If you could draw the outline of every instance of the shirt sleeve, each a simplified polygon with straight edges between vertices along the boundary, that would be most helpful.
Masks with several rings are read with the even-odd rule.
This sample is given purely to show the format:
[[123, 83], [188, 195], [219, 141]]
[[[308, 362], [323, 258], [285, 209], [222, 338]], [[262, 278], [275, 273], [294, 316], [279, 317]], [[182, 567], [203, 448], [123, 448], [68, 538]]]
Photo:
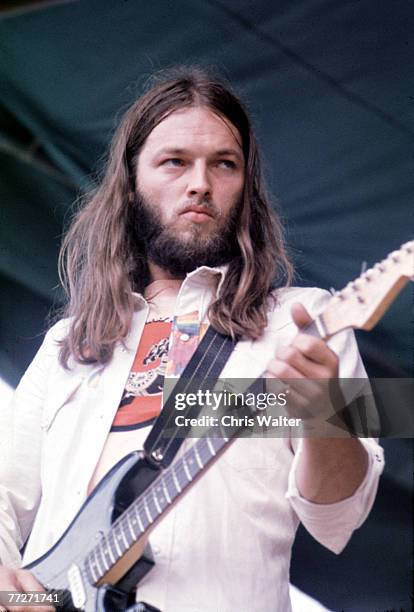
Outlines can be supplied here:
[[54, 340], [53, 327], [46, 336], [41, 347], [20, 382], [8, 406], [0, 408], [0, 429], [1, 433], [0, 446], [0, 563], [14, 567], [20, 566], [21, 561], [20, 551], [30, 533], [41, 496], [41, 457], [42, 435], [41, 423], [50, 367], [57, 354], [57, 344]]
[[[384, 468], [384, 456], [382, 447], [372, 438], [361, 437], [360, 441], [368, 454], [368, 467], [363, 481], [351, 497], [332, 504], [318, 504], [311, 502], [300, 495], [296, 483], [296, 471], [303, 445], [301, 440], [292, 440], [295, 453], [288, 477], [288, 489], [286, 495], [300, 520], [311, 535], [319, 542], [337, 554], [343, 550], [355, 529], [359, 528], [367, 517], [373, 505], [378, 487], [379, 478]], [[372, 398], [366, 372], [358, 350], [355, 336], [352, 330], [345, 330], [335, 335], [328, 341], [328, 345], [339, 356], [339, 374], [341, 386], [346, 402], [350, 403], [356, 396], [360, 395], [368, 397], [365, 402], [367, 413], [364, 420], [369, 420], [369, 431], [377, 431], [377, 414]], [[313, 316], [319, 312], [330, 297], [328, 292], [321, 290], [314, 290], [309, 310]]]
[[362, 438], [360, 440], [368, 454], [368, 465], [366, 474], [363, 481], [351, 497], [332, 504], [318, 504], [311, 502], [300, 495], [296, 483], [296, 470], [302, 449], [302, 440], [300, 440], [291, 466], [288, 481], [288, 489], [286, 495], [299, 518], [309, 533], [320, 543], [337, 554], [343, 550], [350, 538], [354, 530], [360, 527], [368, 516], [376, 496], [379, 478], [384, 467], [383, 449], [375, 440]]

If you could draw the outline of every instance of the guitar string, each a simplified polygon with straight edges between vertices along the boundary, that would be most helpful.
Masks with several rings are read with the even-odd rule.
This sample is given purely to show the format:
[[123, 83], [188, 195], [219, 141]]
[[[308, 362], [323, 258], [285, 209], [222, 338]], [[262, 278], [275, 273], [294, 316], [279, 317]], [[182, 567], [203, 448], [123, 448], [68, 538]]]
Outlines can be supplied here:
[[[211, 438], [205, 438], [201, 438], [202, 444], [198, 450], [201, 452], [205, 461], [201, 469], [194, 458], [195, 450], [193, 446], [174, 466], [174, 468], [178, 482], [181, 486], [181, 476], [186, 481], [182, 486], [181, 491], [177, 488], [173, 473], [161, 474], [147, 489], [140, 497], [131, 504], [117, 520], [111, 526], [111, 532], [115, 525], [120, 526], [124, 533], [131, 529], [127, 514], [130, 516], [132, 513], [139, 512], [141, 516], [146, 515], [148, 511], [152, 517], [148, 504], [143, 500], [150, 495], [156, 496], [156, 489], [160, 484], [161, 480], [165, 481], [168, 492], [171, 492], [167, 485], [172, 485], [174, 489], [175, 493], [171, 502], [167, 502], [166, 506], [160, 512], [158, 511], [152, 522], [145, 526], [144, 531], [139, 528], [139, 533], [134, 535], [138, 539], [142, 536], [159, 516], [166, 510], [200, 473], [205, 466], [207, 466], [221, 449], [223, 445], [215, 449], [214, 443]], [[188, 478], [184, 464], [184, 457], [187, 461], [190, 458], [197, 463], [197, 470], [191, 479]], [[108, 534], [104, 534], [95, 548], [99, 547], [104, 539], [108, 542]], [[209, 439], [215, 450], [214, 455], [208, 447], [208, 439]], [[207, 449], [208, 457], [204, 454]], [[222, 440], [227, 441], [224, 437]], [[129, 545], [132, 546], [134, 542]]]
[[[231, 438], [224, 437], [222, 438], [205, 436], [196, 443], [201, 454], [200, 460], [204, 458], [203, 468], [200, 468], [195, 457], [195, 451], [196, 445], [192, 446], [176, 463], [171, 466], [171, 472], [166, 474], [162, 473], [147, 489], [138, 500], [135, 500], [111, 526], [110, 531], [118, 521], [122, 529], [130, 528], [126, 514], [132, 511], [132, 506], [134, 506], [134, 512], [137, 510], [143, 515], [145, 511], [145, 502], [139, 501], [152, 492], [155, 496], [155, 488], [159, 485], [159, 481], [163, 478], [169, 491], [168, 485], [173, 485], [176, 494], [172, 501], [167, 504], [158, 515], [159, 516], [172, 504], [189, 485], [223, 448]], [[78, 565], [84, 580], [88, 584], [93, 586], [97, 583], [91, 583], [85, 566], [86, 562], [101, 544], [105, 540], [109, 543], [107, 534], [103, 534], [98, 542], [86, 556], [77, 556], [71, 561]], [[68, 570], [63, 570], [54, 576], [55, 590], [62, 590], [66, 592], [63, 595], [66, 604], [73, 600], [68, 587], [66, 576]], [[184, 461], [191, 458], [197, 464], [197, 470], [191, 480], [189, 480], [184, 466]], [[137, 534], [135, 542], [132, 542], [117, 560], [117, 562], [148, 529], [154, 521]], [[180, 484], [180, 477], [184, 477], [185, 483], [180, 492], [177, 488], [172, 472], [174, 469], [178, 481]], [[98, 580], [110, 570], [113, 565], [106, 569], [102, 550], [100, 550], [103, 563], [102, 564], [105, 569], [105, 573], [98, 577]], [[220, 445], [216, 448], [214, 442], [220, 439]], [[65, 578], [64, 584], [60, 582], [60, 578]], [[216, 452], [211, 452], [210, 444]], [[125, 535], [126, 542], [129, 539]], [[204, 455], [207, 450], [208, 456]]]
[[[145, 513], [145, 507], [149, 508], [144, 499], [150, 495], [155, 493], [155, 488], [165, 483], [168, 493], [172, 492], [168, 485], [173, 485], [173, 490], [179, 493], [175, 483], [172, 471], [176, 470], [176, 476], [180, 476], [185, 475], [188, 482], [183, 486], [186, 487], [190, 482], [185, 474], [183, 462], [184, 457], [188, 460], [193, 453], [191, 448], [167, 473], [161, 473], [151, 485], [144, 491], [142, 495], [129, 506], [111, 526], [112, 533], [119, 525], [124, 532], [128, 526], [129, 527], [127, 514], [128, 516], [137, 510], [143, 516]], [[100, 546], [102, 540], [108, 540], [108, 534], [104, 534], [94, 548], [96, 548]], [[138, 536], [142, 536], [152, 523], [150, 523], [143, 531], [140, 528]], [[178, 469], [182, 464], [182, 469], [178, 470]], [[171, 503], [167, 499], [168, 506]]]
[[[182, 490], [185, 490], [191, 482], [188, 478], [184, 467], [184, 463], [181, 459], [171, 471], [171, 477], [167, 474], [161, 474], [159, 480], [157, 477], [157, 481], [163, 479], [168, 491], [169, 491], [168, 484], [173, 485], [175, 490], [177, 490], [177, 494], [174, 498], [174, 500], [180, 495], [181, 491], [178, 492], [172, 472], [175, 469], [177, 478], [184, 475], [186, 481], [187, 481]], [[133, 505], [136, 504], [134, 511], [138, 511], [142, 515], [145, 509], [145, 502], [143, 501], [141, 505], [135, 503], [134, 501], [125, 512], [111, 525], [110, 530], [113, 532], [114, 527], [119, 524], [125, 534], [126, 526], [134, 533], [134, 529], [130, 527], [128, 519], [128, 513]], [[89, 582], [85, 568], [86, 561], [94, 554], [96, 555], [96, 550], [107, 542], [109, 547], [111, 545], [108, 539], [109, 535], [103, 534], [100, 539], [99, 543], [84, 557], [81, 571], [87, 579], [87, 582]], [[224, 338], [207, 371], [202, 378], [201, 384], [205, 383], [213, 366], [217, 360], [226, 344], [226, 339]], [[62, 570], [54, 579], [56, 585], [55, 590], [66, 588], [66, 584], [59, 584], [60, 582], [59, 578], [66, 576], [66, 571]], [[191, 384], [192, 384], [197, 373], [202, 364], [203, 360], [200, 360], [196, 367], [196, 368], [192, 375], [185, 385], [185, 389], [188, 389]], [[155, 484], [154, 481], [143, 495], [143, 499], [148, 494], [152, 492], [155, 497], [155, 488], [159, 483]], [[207, 465], [214, 455], [212, 455], [207, 443], [207, 437], [204, 440], [204, 448], [207, 448], [210, 456], [205, 465]], [[135, 535], [137, 539], [145, 533], [153, 521], [142, 531]], [[216, 331], [212, 339], [209, 343], [207, 350], [207, 352], [218, 335]], [[195, 449], [190, 449], [184, 456], [183, 458], [190, 458], [191, 451]], [[104, 567], [105, 565], [104, 556], [101, 549], [100, 550]], [[163, 511], [169, 507], [172, 502], [167, 502], [167, 506], [161, 510]], [[195, 477], [197, 476], [201, 470], [201, 468], [196, 471]], [[170, 441], [165, 450], [169, 449]], [[71, 598], [70, 592], [67, 598]], [[200, 450], [202, 450], [202, 446], [200, 443]], [[129, 539], [125, 537], [127, 543]], [[73, 562], [78, 559], [75, 557]], [[130, 548], [128, 547], [124, 553]], [[148, 510], [149, 512], [148, 503], [147, 505]]]
[[[109, 540], [111, 532], [114, 543], [116, 539], [115, 529], [119, 524], [125, 541], [129, 543], [129, 539], [125, 534], [129, 528], [134, 535], [135, 532], [130, 523], [131, 506], [134, 506], [134, 511], [136, 511], [142, 516], [147, 509], [149, 515], [152, 517], [148, 504], [145, 505], [146, 494], [150, 494], [151, 491], [155, 497], [155, 483], [152, 483], [142, 497], [143, 500], [141, 506], [134, 501], [125, 512], [112, 524], [108, 533], [101, 536], [100, 540], [86, 556], [84, 563], [86, 564], [94, 554], [97, 559], [97, 552], [100, 551], [103, 564], [105, 568], [105, 549], [109, 548], [113, 553], [113, 549]], [[171, 470], [171, 476], [163, 474], [157, 481], [163, 479], [168, 492], [169, 490], [168, 485], [173, 484], [175, 489], [177, 488], [174, 479], [174, 469], [176, 477], [184, 474], [186, 481], [188, 479], [184, 469], [184, 465], [181, 463]], [[210, 350], [211, 346], [219, 335], [215, 330], [214, 334], [206, 349], [203, 357], [197, 365], [189, 380], [185, 382], [184, 389], [187, 390], [193, 382], [201, 366], [204, 362], [206, 353]], [[227, 343], [227, 338], [223, 337], [221, 344], [213, 357], [210, 365], [207, 370], [203, 375], [200, 385], [205, 383], [214, 365], [220, 356]], [[149, 527], [154, 521], [151, 521], [143, 531], [140, 529], [138, 534], [135, 535], [135, 541], [146, 532]], [[164, 455], [174, 440], [172, 437], [164, 449]], [[186, 488], [191, 480], [183, 487]], [[157, 441], [158, 441], [162, 432], [160, 432]], [[172, 414], [167, 421], [171, 420]], [[177, 495], [181, 492], [177, 490]], [[191, 455], [188, 452], [188, 457]], [[178, 496], [176, 495], [174, 499]], [[129, 546], [126, 550], [130, 548]], [[119, 546], [119, 537], [118, 544]]]
[[[214, 332], [214, 335], [208, 345], [203, 357], [196, 366], [195, 370], [190, 377], [185, 383], [184, 390], [188, 389], [190, 385], [194, 382], [194, 379], [198, 371], [203, 364], [205, 360], [205, 356], [218, 336], [219, 336], [218, 332]], [[215, 355], [213, 356], [212, 361], [208, 369], [203, 375], [200, 382], [200, 387], [206, 382], [211, 371], [214, 365], [220, 356], [227, 343], [227, 337], [223, 337], [222, 342]], [[111, 527], [113, 528], [116, 527], [117, 523], [122, 521], [122, 514], [114, 523]], [[172, 437], [164, 450], [164, 454], [166, 453], [171, 443], [173, 442], [174, 438]], [[157, 441], [158, 441], [162, 432], [160, 432]], [[171, 420], [172, 415], [171, 414], [168, 420]], [[153, 447], [156, 446], [154, 442]], [[164, 430], [167, 425], [166, 423]]]
[[[176, 463], [171, 466], [170, 470], [167, 474], [163, 473], [156, 479], [140, 497], [132, 503], [116, 521], [110, 526], [110, 532], [116, 524], [120, 524], [122, 529], [131, 529], [127, 517], [127, 513], [132, 511], [132, 507], [143, 515], [145, 511], [145, 506], [144, 497], [152, 493], [155, 497], [155, 490], [162, 478], [165, 483], [168, 491], [170, 491], [167, 485], [172, 485], [176, 493], [175, 497], [162, 510], [158, 515], [159, 516], [184, 492], [189, 485], [214, 458], [222, 449], [226, 445], [230, 438], [225, 437], [221, 438], [206, 436], [202, 438], [183, 455]], [[85, 566], [86, 562], [101, 544], [102, 542], [107, 541], [109, 546], [108, 535], [103, 533], [99, 541], [86, 556], [77, 556], [73, 559], [73, 563], [77, 564], [86, 583], [93, 586], [97, 583], [91, 583]], [[66, 591], [63, 595], [67, 603], [73, 599], [69, 590], [66, 577], [67, 571], [63, 570], [54, 576], [55, 590], [62, 590]], [[197, 464], [197, 470], [191, 480], [189, 480], [185, 468], [185, 461], [192, 459]], [[135, 535], [136, 540], [129, 545], [118, 559], [122, 557], [141, 536], [143, 536], [154, 521], [153, 521], [144, 528], [144, 530]], [[180, 491], [177, 487], [173, 474], [175, 470], [177, 481], [181, 484], [180, 477], [184, 477], [185, 483]], [[201, 456], [198, 458], [205, 460], [201, 469], [196, 459], [195, 449], [197, 448]], [[113, 565], [106, 569], [103, 552], [101, 551], [102, 564], [105, 569], [105, 573], [98, 577], [98, 580], [109, 571]], [[221, 441], [217, 448], [213, 442], [219, 440]], [[65, 582], [61, 583], [59, 578], [65, 578]], [[210, 444], [215, 452], [211, 452]], [[124, 537], [128, 543], [128, 538]], [[148, 503], [146, 508], [149, 510]]]
[[[182, 491], [186, 489], [191, 482], [188, 478], [184, 466], [184, 460], [192, 459], [194, 462], [195, 452], [195, 448], [191, 447], [178, 462], [171, 467], [171, 471], [166, 474], [161, 473], [159, 477], [151, 484], [138, 500], [132, 503], [118, 519], [110, 526], [110, 532], [118, 523], [124, 531], [129, 528], [128, 519], [125, 513], [132, 512], [132, 506], [134, 506], [134, 511], [140, 512], [141, 516], [145, 513], [145, 503], [142, 498], [152, 493], [155, 495], [155, 489], [163, 478], [168, 491], [172, 491], [169, 487], [170, 484], [177, 493], [173, 499], [165, 508], [165, 511], [181, 493], [176, 486], [172, 472], [174, 469], [179, 483], [181, 482], [181, 477], [184, 477], [186, 482], [183, 486]], [[100, 547], [101, 543], [107, 541], [109, 546], [111, 546], [108, 540], [108, 533], [102, 535], [99, 541], [85, 557], [77, 556], [72, 560], [81, 570], [88, 583], [90, 583], [85, 567], [86, 560], [96, 553], [96, 549]], [[208, 438], [215, 449], [214, 439], [206, 437], [200, 439], [199, 451], [205, 460], [205, 450], [209, 455], [203, 466], [208, 464], [214, 457], [208, 445]], [[55, 590], [68, 588], [66, 578], [67, 570], [63, 570], [54, 577]], [[136, 534], [137, 539], [146, 533], [152, 522], [144, 530]], [[197, 463], [197, 471], [194, 475], [194, 479], [200, 473], [201, 469]], [[101, 554], [103, 563], [105, 566], [103, 554]], [[65, 582], [61, 582], [60, 578], [65, 578]], [[130, 547], [129, 547], [122, 553], [125, 554]], [[221, 446], [216, 450], [216, 454], [221, 448]], [[221, 441], [226, 439], [221, 437]]]
[[[135, 542], [147, 532], [149, 528], [160, 515], [165, 511], [199, 474], [204, 467], [208, 464], [227, 442], [230, 439], [226, 437], [221, 438], [205, 436], [197, 443], [188, 450], [180, 460], [171, 467], [168, 471], [160, 474], [157, 478], [138, 499], [131, 503], [129, 507], [119, 516], [110, 527], [109, 531], [101, 536], [98, 542], [85, 558], [85, 562], [100, 551], [104, 567], [105, 567], [105, 561], [104, 548], [106, 542], [113, 553], [113, 547], [109, 540], [112, 531], [113, 542], [117, 539], [114, 530], [119, 525], [123, 533], [123, 538], [128, 542], [129, 547], [122, 551], [122, 557]], [[145, 501], [151, 493], [155, 499], [156, 495], [156, 489], [160, 484], [163, 480], [169, 493], [168, 485], [172, 485], [176, 493], [172, 501], [162, 508], [161, 512], [157, 511], [153, 521], [144, 527], [144, 530], [139, 529], [138, 533], [134, 533], [134, 528], [130, 525], [131, 514], [138, 512], [141, 516], [145, 516], [148, 512], [152, 517], [149, 506]], [[189, 480], [185, 468], [185, 462], [190, 458], [198, 464], [195, 454], [196, 447], [205, 459], [205, 451], [207, 451], [208, 455], [202, 468], [198, 468], [193, 478]], [[180, 491], [178, 489], [174, 477], [174, 473], [180, 485], [180, 476], [184, 477], [185, 483]], [[129, 538], [125, 534], [129, 531], [133, 531], [135, 540], [129, 544]], [[214, 445], [213, 439], [219, 439], [225, 444], [221, 444], [216, 449]], [[212, 453], [208, 442], [209, 440], [216, 452]], [[109, 571], [113, 564], [107, 569], [105, 568], [105, 573]], [[147, 519], [145, 519], [142, 524], [147, 523]], [[236, 431], [242, 428], [237, 427]]]
[[[172, 475], [166, 474], [161, 474], [159, 478], [164, 477], [168, 484], [172, 484], [177, 493], [173, 500], [162, 510], [166, 510], [188, 486], [191, 482], [185, 472], [184, 463], [184, 458], [189, 459], [194, 453], [195, 449], [192, 446], [179, 461], [173, 466], [177, 473], [177, 478], [184, 476], [186, 482], [181, 491], [178, 491]], [[209, 464], [226, 443], [227, 438], [211, 438], [207, 436], [200, 439], [200, 452], [207, 450], [209, 455], [203, 467]], [[64, 591], [59, 602], [65, 604], [74, 603], [67, 583], [67, 570], [62, 570], [53, 579], [55, 585], [53, 590], [57, 591], [60, 590]], [[95, 545], [90, 553], [84, 557], [80, 555], [73, 558], [72, 562], [78, 566], [84, 579], [87, 584], [91, 585], [85, 566], [86, 559], [94, 552], [98, 545]], [[142, 497], [150, 493], [156, 485], [155, 481], [144, 493]], [[137, 504], [137, 509], [143, 514], [145, 507], [144, 501], [140, 504]], [[145, 533], [152, 523], [150, 523], [143, 532], [137, 533], [137, 539]], [[217, 449], [214, 445], [214, 439], [223, 442]], [[138, 500], [135, 500], [121, 516], [127, 513]], [[202, 470], [197, 464], [197, 471], [193, 477], [197, 477]], [[209, 439], [215, 450], [214, 454], [212, 453], [208, 443]], [[121, 522], [124, 529], [127, 524], [127, 518]], [[122, 553], [125, 554], [134, 543], [133, 541], [130, 546]], [[105, 534], [101, 537], [101, 541], [107, 538]], [[60, 579], [65, 579], [62, 583]]]
[[[80, 555], [73, 558], [72, 562], [79, 567], [85, 581], [89, 584], [91, 584], [84, 564], [85, 564], [86, 559], [90, 557], [99, 545], [95, 545], [92, 550], [84, 558]], [[53, 577], [54, 586], [53, 590], [60, 590], [67, 591], [68, 587], [67, 580], [67, 570], [63, 570]], [[190, 483], [184, 469], [183, 457], [174, 466], [175, 469], [180, 468], [176, 471], [179, 472], [177, 477], [184, 476], [187, 482], [183, 487], [182, 492]], [[170, 483], [178, 493], [171, 502], [165, 507], [165, 511], [180, 494], [175, 484], [173, 477], [169, 478], [166, 474], [161, 474], [160, 478], [163, 476], [167, 481], [167, 487]], [[207, 448], [210, 456], [204, 465], [207, 465], [215, 456], [208, 447], [208, 437], [201, 439], [200, 447], [204, 446], [204, 450]], [[69, 603], [72, 598], [70, 592], [64, 592], [63, 596], [65, 599], [64, 603]], [[137, 510], [143, 514], [145, 510], [145, 505], [143, 501], [141, 504], [137, 504]], [[145, 528], [144, 532], [140, 532], [136, 537], [138, 538], [145, 534], [152, 523], [151, 523]], [[188, 459], [194, 450], [192, 447], [184, 456]], [[146, 491], [143, 496], [147, 495], [155, 485], [155, 481]], [[129, 511], [136, 502], [133, 502], [123, 514]], [[103, 534], [100, 541], [107, 540], [107, 535]], [[127, 518], [122, 523], [122, 529], [127, 525]], [[194, 476], [195, 477], [199, 474], [202, 468], [198, 466], [198, 470]], [[131, 548], [129, 547], [122, 553], [124, 554]], [[210, 437], [210, 440], [214, 447], [214, 443]], [[65, 580], [62, 583], [61, 579]], [[216, 452], [217, 452], [221, 449], [219, 448]], [[129, 545], [132, 546], [134, 542]], [[112, 529], [115, 522], [111, 527]]]
[[[205, 356], [216, 339], [219, 335], [215, 330], [212, 338], [209, 342], [203, 357], [197, 364], [195, 369], [188, 381], [185, 381], [184, 390], [188, 389], [191, 384], [193, 384], [198, 371], [205, 361]], [[216, 353], [213, 357], [212, 361], [207, 370], [203, 375], [201, 379], [200, 385], [203, 385], [207, 380], [212, 368], [220, 356], [227, 343], [227, 337], [223, 337], [221, 344]], [[128, 510], [130, 510], [131, 506], [111, 525], [112, 534], [119, 524], [123, 532], [126, 528], [130, 529], [128, 518]], [[108, 541], [108, 537], [104, 533], [99, 542], [87, 556], [88, 557], [94, 554], [96, 555], [96, 549], [101, 548], [104, 544], [105, 540]], [[166, 482], [168, 490], [168, 484], [173, 484], [176, 489], [173, 473], [171, 473], [172, 482], [168, 480], [168, 475], [164, 475], [164, 482]], [[172, 437], [164, 450], [164, 454], [167, 452], [174, 439]], [[167, 426], [168, 421], [171, 420], [172, 414], [169, 418], [163, 429]], [[144, 532], [140, 531], [138, 535], [142, 535], [146, 530], [145, 528]], [[149, 492], [153, 485], [150, 485], [147, 492]], [[157, 439], [158, 443], [162, 432], [161, 432]], [[142, 510], [142, 508], [137, 507], [136, 510]], [[143, 507], [145, 511], [145, 501]], [[155, 496], [155, 487], [153, 493]], [[154, 442], [153, 447], [156, 445]], [[188, 486], [188, 482], [185, 486]]]
[[[111, 526], [108, 533], [101, 536], [99, 543], [95, 545], [93, 549], [85, 558], [85, 563], [95, 554], [98, 548], [100, 549], [101, 557], [104, 562], [104, 556], [102, 548], [106, 542], [113, 552], [113, 546], [109, 541], [109, 533], [113, 533], [113, 539], [115, 540], [114, 528], [115, 524], [120, 526], [129, 545], [127, 549], [123, 550], [122, 557], [135, 542], [147, 532], [149, 528], [154, 522], [177, 498], [188, 486], [191, 482], [186, 475], [183, 458], [189, 459], [194, 454], [193, 446], [174, 466], [178, 482], [181, 483], [181, 477], [184, 477], [185, 483], [179, 492], [172, 474], [161, 474], [147, 489], [138, 500], [135, 500]], [[168, 485], [173, 485], [176, 494], [172, 494], [173, 499], [156, 515], [145, 527], [143, 532], [140, 528], [138, 533], [135, 533], [135, 541], [129, 543], [129, 539], [125, 534], [132, 529], [129, 521], [127, 515], [137, 512], [142, 516], [146, 515], [147, 511], [152, 517], [148, 504], [143, 500], [150, 494], [156, 495], [155, 490], [163, 478], [169, 493]], [[221, 448], [222, 444], [213, 455], [208, 446], [207, 438], [202, 438], [199, 450], [205, 459], [205, 452], [207, 449], [209, 455], [203, 466], [207, 466]], [[202, 469], [197, 465], [197, 472], [194, 474], [193, 479], [198, 476]], [[210, 439], [211, 443], [214, 448], [214, 442]], [[144, 524], [148, 522], [147, 518], [143, 523]], [[116, 555], [119, 561], [120, 556]]]

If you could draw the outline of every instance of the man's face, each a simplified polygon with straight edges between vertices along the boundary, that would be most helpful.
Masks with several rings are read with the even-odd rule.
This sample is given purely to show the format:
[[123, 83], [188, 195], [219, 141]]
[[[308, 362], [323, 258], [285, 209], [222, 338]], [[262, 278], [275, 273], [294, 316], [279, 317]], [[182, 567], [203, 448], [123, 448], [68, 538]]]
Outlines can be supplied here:
[[174, 112], [157, 125], [148, 137], [139, 155], [136, 174], [137, 194], [137, 231], [143, 229], [148, 259], [178, 277], [201, 265], [218, 265], [230, 260], [235, 254], [235, 224], [238, 205], [241, 201], [244, 183], [244, 160], [241, 144], [241, 138], [236, 128], [225, 119], [204, 107], [191, 107]]

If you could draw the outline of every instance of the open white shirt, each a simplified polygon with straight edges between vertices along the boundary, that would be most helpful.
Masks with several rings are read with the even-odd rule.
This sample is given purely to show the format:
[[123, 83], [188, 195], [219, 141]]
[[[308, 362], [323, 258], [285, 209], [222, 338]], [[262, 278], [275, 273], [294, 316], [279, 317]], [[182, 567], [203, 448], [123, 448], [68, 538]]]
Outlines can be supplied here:
[[[337, 553], [343, 549], [352, 533], [365, 519], [372, 505], [383, 466], [382, 449], [372, 439], [360, 439], [368, 452], [369, 464], [365, 479], [353, 496], [337, 503], [325, 505], [312, 503], [300, 497], [295, 480], [295, 470], [300, 444], [295, 455], [287, 438], [238, 439], [153, 530], [150, 540], [156, 565], [138, 586], [137, 599], [146, 601], [166, 612], [233, 612], [237, 610], [286, 612], [290, 611], [289, 588], [289, 568], [292, 545], [299, 520], [320, 543]], [[149, 308], [144, 299], [137, 295], [137, 307], [126, 343], [117, 345], [112, 361], [106, 366], [73, 364], [70, 370], [62, 369], [57, 360], [59, 348], [56, 342], [65, 332], [68, 322], [62, 321], [49, 331], [41, 348], [22, 380], [8, 409], [1, 409], [0, 416], [0, 559], [4, 565], [21, 565], [19, 550], [30, 533], [23, 563], [28, 563], [47, 551], [59, 538], [86, 498], [87, 489], [102, 452], [132, 364]], [[318, 289], [293, 288], [279, 291], [277, 307], [271, 312], [265, 334], [257, 341], [239, 341], [221, 376], [231, 378], [259, 378], [279, 346], [286, 346], [298, 332], [289, 315], [292, 302], [302, 302], [312, 315], [316, 315], [328, 297], [327, 293]], [[204, 318], [225, 270], [202, 267], [188, 275], [180, 288], [173, 315], [179, 315], [198, 310]], [[331, 339], [328, 344], [340, 356], [340, 378], [362, 378], [366, 376], [352, 332], [342, 332]], [[125, 447], [122, 454], [134, 449]]]

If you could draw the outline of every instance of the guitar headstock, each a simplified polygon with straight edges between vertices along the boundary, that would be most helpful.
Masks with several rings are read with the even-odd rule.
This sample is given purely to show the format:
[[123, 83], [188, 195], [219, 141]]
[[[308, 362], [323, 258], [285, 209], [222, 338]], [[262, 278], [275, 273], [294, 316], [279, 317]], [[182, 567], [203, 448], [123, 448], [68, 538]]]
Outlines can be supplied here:
[[407, 282], [414, 279], [414, 240], [402, 245], [400, 249], [389, 254], [387, 258], [376, 264], [340, 291], [335, 293], [323, 311], [318, 317], [326, 331], [328, 337], [346, 328], [350, 327], [368, 330], [372, 329]]

